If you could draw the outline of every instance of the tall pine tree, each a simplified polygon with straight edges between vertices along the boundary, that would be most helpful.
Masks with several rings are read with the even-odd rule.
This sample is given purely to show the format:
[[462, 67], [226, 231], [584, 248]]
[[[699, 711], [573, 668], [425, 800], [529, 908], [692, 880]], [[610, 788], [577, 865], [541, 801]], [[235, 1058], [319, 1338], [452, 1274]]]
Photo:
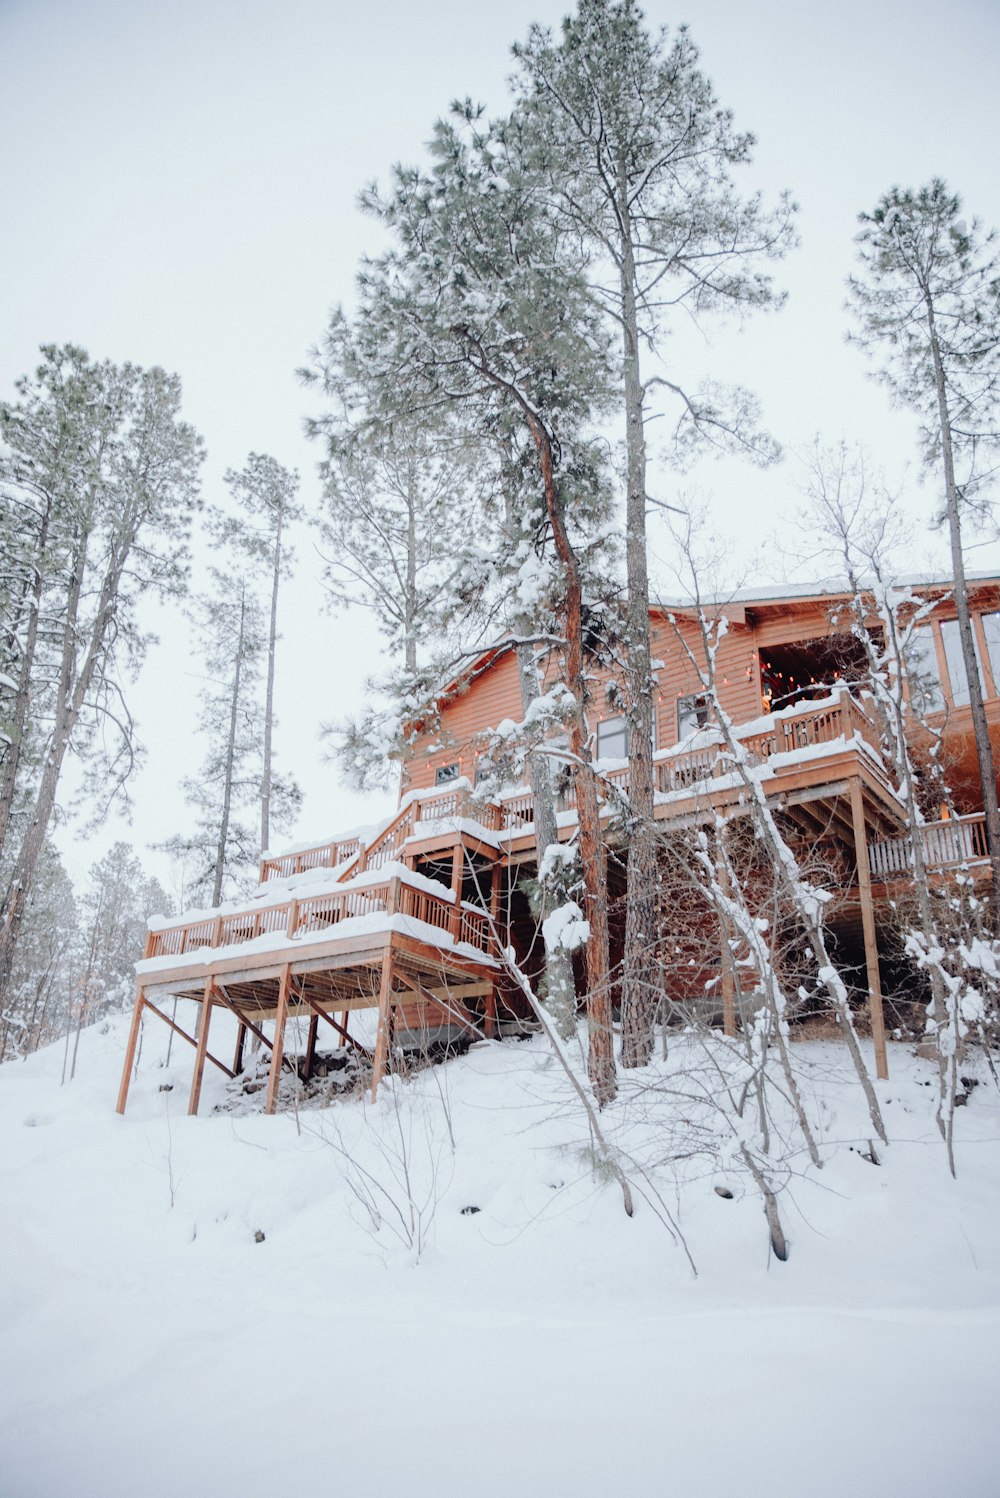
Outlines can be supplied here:
[[[564, 22], [560, 41], [536, 24], [515, 51], [520, 67], [518, 102], [537, 170], [546, 176], [548, 211], [587, 247], [590, 290], [620, 338], [626, 462], [626, 554], [628, 598], [626, 677], [630, 773], [626, 935], [622, 995], [623, 1063], [638, 1066], [649, 1060], [660, 985], [655, 955], [657, 839], [653, 819], [653, 717], [646, 534], [648, 497], [645, 431], [651, 390], [669, 394], [677, 410], [675, 441], [683, 450], [703, 442], [770, 460], [774, 446], [756, 430], [754, 403], [744, 390], [725, 391], [718, 383], [693, 390], [685, 373], [665, 358], [662, 333], [679, 314], [699, 322], [707, 315], [771, 307], [779, 300], [762, 264], [785, 251], [791, 241], [789, 202], [766, 212], [758, 196], [741, 196], [733, 171], [750, 160], [754, 137], [735, 131], [730, 113], [720, 108], [684, 27], [669, 42], [665, 29], [651, 36], [635, 0], [580, 0], [575, 13]], [[643, 369], [643, 348], [657, 356], [655, 378]]]
[[941, 518], [948, 527], [954, 590], [992, 870], [995, 909], [1000, 920], [1000, 821], [993, 754], [987, 723], [966, 583], [963, 532], [965, 519], [990, 509], [996, 456], [1000, 440], [1000, 258], [994, 248], [995, 236], [962, 217], [960, 200], [939, 178], [917, 191], [892, 188], [870, 213], [861, 213], [857, 242], [862, 271], [849, 280], [850, 305], [856, 319], [855, 343], [883, 360], [876, 374], [898, 402], [918, 417], [923, 463], [941, 476], [942, 492]]

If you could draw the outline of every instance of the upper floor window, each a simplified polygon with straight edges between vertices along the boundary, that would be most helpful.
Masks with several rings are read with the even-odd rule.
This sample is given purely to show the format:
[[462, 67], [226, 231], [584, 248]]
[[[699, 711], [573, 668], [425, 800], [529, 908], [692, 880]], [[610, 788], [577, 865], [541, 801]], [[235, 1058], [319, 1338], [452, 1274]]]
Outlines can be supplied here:
[[450, 765], [438, 766], [435, 772], [435, 785], [441, 785], [447, 784], [459, 778], [459, 764], [455, 763]]
[[1000, 613], [984, 614], [981, 619], [995, 687], [1000, 691]]
[[677, 737], [679, 742], [708, 724], [710, 713], [708, 698], [705, 694], [694, 694], [678, 698], [677, 707]]
[[[966, 671], [958, 620], [942, 621], [941, 632], [951, 686], [953, 703], [956, 707], [968, 705], [970, 701], [970, 692], [968, 676]], [[973, 642], [978, 665], [979, 659], [978, 642], [973, 632]], [[982, 682], [982, 670], [980, 664], [979, 669], [980, 682]]]
[[913, 635], [906, 652], [906, 669], [912, 706], [918, 714], [940, 711], [944, 706], [944, 697], [934, 638], [933, 628], [929, 625], [918, 628]]
[[597, 759], [602, 761], [609, 759], [625, 759], [628, 755], [628, 732], [627, 723], [624, 717], [614, 717], [597, 723]]

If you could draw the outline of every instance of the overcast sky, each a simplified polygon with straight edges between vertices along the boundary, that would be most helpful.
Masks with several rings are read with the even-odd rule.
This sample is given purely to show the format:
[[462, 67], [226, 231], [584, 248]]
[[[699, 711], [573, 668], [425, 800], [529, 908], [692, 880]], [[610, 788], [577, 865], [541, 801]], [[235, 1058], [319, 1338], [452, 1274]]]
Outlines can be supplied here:
[[[511, 45], [534, 19], [558, 25], [565, 3], [345, 3], [341, 0], [172, 0], [0, 0], [0, 113], [5, 209], [0, 237], [0, 395], [33, 366], [39, 343], [77, 341], [96, 356], [161, 365], [183, 376], [185, 413], [206, 440], [205, 494], [219, 495], [222, 472], [256, 449], [301, 470], [306, 497], [315, 498], [315, 453], [300, 431], [309, 402], [293, 376], [336, 301], [350, 301], [356, 258], [375, 243], [373, 226], [354, 209], [358, 188], [397, 161], [418, 159], [433, 118], [466, 93], [501, 110]], [[840, 0], [822, 5], [802, 0], [697, 0], [676, 8], [650, 3], [646, 13], [655, 24], [688, 22], [721, 101], [758, 137], [756, 160], [743, 182], [772, 196], [787, 186], [801, 205], [801, 246], [778, 272], [790, 298], [783, 313], [712, 335], [703, 356], [720, 378], [743, 380], [760, 393], [769, 426], [790, 454], [780, 467], [761, 475], [734, 463], [701, 468], [695, 479], [734, 551], [734, 565], [759, 581], [781, 580], [805, 547], [790, 527], [803, 477], [796, 458], [815, 436], [862, 440], [893, 482], [904, 485], [914, 518], [914, 566], [924, 566], [940, 544], [926, 533], [934, 489], [917, 481], [912, 423], [865, 377], [862, 356], [844, 344], [843, 280], [851, 268], [856, 216], [892, 184], [917, 185], [942, 174], [986, 224], [1000, 224], [998, 173], [1000, 14], [999, 0]], [[325, 836], [377, 815], [384, 805], [349, 797], [321, 761], [317, 724], [356, 704], [379, 652], [366, 620], [323, 615], [311, 538], [299, 536], [300, 574], [283, 599], [277, 746], [282, 766], [300, 776], [307, 797], [295, 840]], [[111, 824], [98, 844], [60, 836], [68, 866], [78, 875], [114, 836], [128, 836], [141, 848], [185, 825], [179, 775], [197, 764], [197, 671], [183, 619], [168, 620], [134, 700], [149, 755], [132, 828]], [[791, 534], [791, 558], [779, 555], [769, 537]], [[997, 566], [996, 552], [986, 549], [972, 564]], [[665, 473], [657, 482], [666, 494], [677, 482]]]

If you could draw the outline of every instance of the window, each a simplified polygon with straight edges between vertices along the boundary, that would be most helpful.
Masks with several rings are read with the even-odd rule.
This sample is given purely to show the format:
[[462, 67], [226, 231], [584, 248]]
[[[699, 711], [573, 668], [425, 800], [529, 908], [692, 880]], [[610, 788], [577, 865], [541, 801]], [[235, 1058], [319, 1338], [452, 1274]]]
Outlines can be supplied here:
[[923, 626], [916, 630], [907, 649], [906, 668], [912, 706], [918, 714], [930, 713], [942, 710], [945, 705], [933, 634], [932, 626]]
[[695, 694], [679, 698], [677, 703], [678, 743], [708, 724], [709, 718], [709, 706], [707, 697], [703, 694]]
[[981, 619], [995, 687], [1000, 692], [1000, 613], [982, 615]]
[[611, 759], [624, 759], [628, 757], [628, 731], [625, 717], [617, 717], [601, 721], [597, 725], [597, 759], [601, 761]]
[[435, 785], [441, 785], [447, 784], [459, 778], [459, 765], [456, 763], [437, 767], [435, 774]]
[[[970, 701], [970, 692], [959, 630], [959, 624], [957, 620], [942, 621], [941, 630], [951, 687], [953, 704], [957, 707], [968, 705]], [[977, 662], [979, 658], [978, 644], [974, 632], [973, 639]], [[982, 671], [980, 666], [980, 682], [982, 679]]]

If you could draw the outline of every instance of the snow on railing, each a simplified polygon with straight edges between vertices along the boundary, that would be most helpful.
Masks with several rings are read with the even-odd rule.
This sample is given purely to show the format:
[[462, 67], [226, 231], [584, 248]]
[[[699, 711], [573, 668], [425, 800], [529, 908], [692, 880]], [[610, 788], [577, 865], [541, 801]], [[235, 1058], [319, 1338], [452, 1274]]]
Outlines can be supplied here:
[[[811, 748], [843, 739], [848, 744], [857, 735], [881, 757], [877, 730], [858, 703], [845, 690], [820, 702], [792, 707], [735, 730], [753, 765], [763, 764], [774, 755], [808, 752]], [[683, 744], [654, 754], [654, 784], [660, 794], [685, 791], [728, 772], [731, 766], [720, 732], [711, 728], [702, 730]], [[530, 791], [520, 791], [513, 796], [501, 798], [502, 829], [515, 832], [533, 821], [533, 805]], [[628, 793], [628, 768], [620, 768], [598, 773], [606, 786]], [[575, 809], [575, 793], [570, 786], [559, 799], [559, 810]]]
[[260, 882], [293, 875], [315, 867], [334, 867], [353, 860], [352, 868], [345, 870], [345, 876], [380, 867], [393, 860], [402, 845], [416, 830], [419, 823], [467, 817], [494, 831], [501, 829], [500, 808], [494, 803], [475, 802], [468, 780], [454, 785], [412, 793], [385, 827], [380, 830], [368, 846], [356, 837], [339, 842], [333, 841], [300, 851], [262, 860], [260, 868]]
[[[353, 859], [344, 870], [344, 879], [394, 860], [404, 842], [417, 831], [419, 824], [467, 818], [490, 831], [516, 832], [533, 822], [533, 796], [528, 788], [499, 798], [498, 802], [476, 799], [467, 779], [450, 785], [412, 793], [368, 847], [356, 839], [331, 843], [261, 862], [261, 882], [315, 867], [332, 867]], [[735, 731], [756, 766], [775, 755], [797, 753], [843, 738], [848, 743], [857, 735], [881, 757], [877, 730], [855, 699], [845, 690], [814, 703], [804, 703], [770, 715]], [[654, 755], [655, 788], [661, 794], [683, 791], [728, 772], [725, 750], [717, 730], [699, 731], [687, 748], [682, 744]], [[628, 768], [622, 767], [599, 772], [605, 788], [628, 794]], [[571, 783], [559, 794], [559, 812], [576, 810], [575, 791]]]
[[260, 868], [260, 883], [275, 878], [287, 878], [318, 867], [334, 868], [354, 857], [359, 850], [360, 840], [356, 836], [341, 840], [335, 840], [298, 851], [261, 859]]
[[245, 943], [265, 935], [279, 935], [291, 939], [326, 930], [350, 918], [379, 914], [404, 915], [450, 934], [455, 942], [464, 942], [481, 952], [490, 950], [490, 917], [471, 905], [456, 902], [450, 891], [443, 891], [440, 897], [424, 887], [414, 886], [396, 876], [374, 884], [330, 890], [311, 897], [240, 911], [150, 931], [145, 956], [149, 958], [179, 956], [201, 949], [215, 949]]
[[[919, 829], [925, 866], [931, 871], [984, 862], [988, 859], [985, 831], [985, 817], [983, 813], [945, 819], [925, 824]], [[867, 847], [871, 876], [877, 880], [886, 880], [895, 876], [910, 876], [913, 864], [913, 851], [909, 836], [870, 843]]]

